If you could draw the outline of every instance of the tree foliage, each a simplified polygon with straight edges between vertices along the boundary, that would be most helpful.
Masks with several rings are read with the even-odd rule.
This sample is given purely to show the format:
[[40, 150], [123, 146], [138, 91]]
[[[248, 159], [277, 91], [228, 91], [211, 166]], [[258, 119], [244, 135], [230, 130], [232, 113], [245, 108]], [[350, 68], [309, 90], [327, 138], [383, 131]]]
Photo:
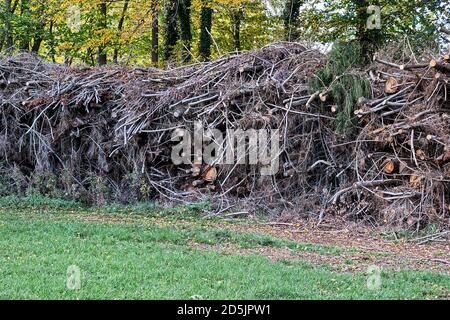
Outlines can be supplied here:
[[347, 44], [337, 43], [330, 52], [330, 58], [326, 66], [319, 70], [309, 81], [309, 87], [312, 93], [317, 92], [326, 93], [335, 105], [337, 110], [336, 123], [336, 131], [347, 135], [354, 127], [353, 122], [355, 118], [354, 112], [354, 108], [358, 101], [362, 97], [369, 98], [371, 93], [371, 86], [366, 76], [353, 72], [353, 74], [348, 71], [356, 69], [364, 64], [363, 46], [357, 40]]
[[[301, 23], [297, 25], [299, 32], [307, 39], [324, 42], [333, 42], [337, 39], [346, 41], [361, 40], [365, 50], [371, 50], [391, 41], [395, 41], [408, 37], [412, 45], [420, 47], [435, 45], [438, 40], [438, 28], [443, 22], [442, 17], [448, 14], [449, 0], [342, 0], [338, 1], [332, 0], [311, 0], [306, 3], [298, 19]], [[367, 30], [367, 21], [371, 14], [367, 9], [371, 4], [380, 8], [379, 16], [381, 21], [380, 28]]]
[[[6, 54], [22, 50], [32, 51], [54, 61], [70, 63], [83, 63], [91, 65], [110, 63], [147, 65], [162, 60], [189, 62], [192, 58], [205, 60], [216, 57], [228, 52], [248, 50], [271, 42], [284, 40], [297, 41], [305, 40], [331, 43], [337, 40], [346, 42], [358, 40], [362, 46], [362, 53], [369, 57], [371, 51], [389, 42], [394, 42], [407, 37], [411, 45], [421, 49], [435, 46], [446, 39], [439, 38], [437, 30], [443, 27], [449, 29], [449, 0], [301, 0], [0, 0], [0, 50]], [[367, 20], [370, 15], [367, 11], [369, 4], [381, 7], [381, 29], [367, 30]]]

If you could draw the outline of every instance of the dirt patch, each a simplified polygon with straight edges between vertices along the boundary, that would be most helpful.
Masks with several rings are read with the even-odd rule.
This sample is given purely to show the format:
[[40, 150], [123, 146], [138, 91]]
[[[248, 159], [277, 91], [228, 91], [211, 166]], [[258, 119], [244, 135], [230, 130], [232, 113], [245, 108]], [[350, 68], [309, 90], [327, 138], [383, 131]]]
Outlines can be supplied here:
[[96, 214], [94, 215], [78, 215], [75, 217], [78, 221], [79, 220], [87, 222], [106, 223], [131, 223], [135, 220], [131, 217], [118, 216], [108, 215], [104, 215]]
[[257, 254], [266, 257], [272, 261], [293, 260], [307, 261], [315, 265], [327, 265], [333, 270], [343, 272], [349, 272], [353, 271], [364, 272], [368, 266], [376, 265], [385, 269], [397, 271], [408, 269], [433, 271], [450, 274], [450, 242], [431, 242], [423, 244], [419, 244], [404, 240], [387, 240], [382, 237], [382, 229], [365, 227], [359, 224], [351, 224], [340, 221], [329, 222], [325, 224], [318, 225], [314, 222], [298, 220], [289, 223], [281, 222], [257, 223], [232, 223], [212, 222], [201, 225], [196, 222], [181, 220], [167, 220], [163, 218], [147, 217], [140, 217], [137, 221], [135, 216], [97, 215], [78, 215], [74, 218], [84, 221], [98, 223], [127, 223], [142, 222], [147, 226], [170, 227], [181, 227], [185, 228], [200, 226], [215, 228], [241, 233], [251, 233], [308, 244], [315, 244], [343, 249], [340, 254], [327, 254], [318, 252], [293, 250], [285, 247], [260, 246], [255, 248], [242, 248], [237, 244], [226, 242], [219, 245], [212, 245], [188, 242], [190, 247], [202, 250], [209, 250], [227, 254]]
[[426, 259], [418, 259], [395, 255], [390, 255], [384, 256], [367, 252], [347, 253], [343, 253], [339, 255], [322, 254], [308, 251], [300, 252], [287, 248], [268, 247], [246, 248], [242, 248], [238, 245], [229, 243], [217, 245], [211, 245], [192, 242], [188, 242], [189, 246], [195, 249], [213, 251], [225, 254], [235, 254], [248, 255], [255, 254], [263, 256], [274, 262], [287, 261], [305, 261], [315, 266], [328, 266], [332, 271], [343, 272], [365, 272], [369, 266], [376, 265], [386, 270], [399, 271], [408, 269], [434, 271], [444, 273], [449, 273], [449, 269], [442, 264], [432, 260]]
[[[233, 253], [252, 254], [260, 254], [274, 261], [286, 259], [305, 260], [317, 265], [326, 264], [339, 271], [365, 271], [369, 265], [377, 265], [387, 269], [397, 271], [406, 269], [425, 270], [430, 270], [439, 272], [450, 273], [450, 242], [431, 242], [424, 244], [418, 244], [404, 240], [395, 241], [383, 239], [381, 235], [381, 229], [371, 228], [366, 228], [360, 225], [354, 224], [317, 225], [306, 221], [297, 221], [292, 223], [244, 224], [221, 224], [215, 226], [236, 232], [253, 233], [272, 236], [276, 238], [290, 240], [301, 243], [309, 243], [346, 249], [339, 255], [323, 254], [312, 252], [299, 252], [285, 248], [263, 247], [252, 249], [245, 249], [233, 247], [229, 250], [229, 243], [222, 246], [209, 246], [209, 250], [214, 250]], [[193, 245], [201, 249], [203, 245]]]

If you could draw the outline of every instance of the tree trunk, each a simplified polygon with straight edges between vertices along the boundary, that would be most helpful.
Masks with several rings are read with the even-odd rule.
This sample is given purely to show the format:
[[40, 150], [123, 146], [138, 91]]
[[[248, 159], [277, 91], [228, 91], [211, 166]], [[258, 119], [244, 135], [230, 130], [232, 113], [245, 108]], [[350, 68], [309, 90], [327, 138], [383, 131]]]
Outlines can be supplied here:
[[159, 10], [158, 5], [158, 1], [156, 0], [152, 0], [151, 6], [152, 22], [152, 42], [151, 59], [152, 63], [156, 66], [158, 63], [158, 57], [159, 37], [159, 27], [158, 14]]
[[284, 24], [286, 41], [294, 41], [298, 39], [299, 35], [297, 31], [296, 32], [296, 27], [298, 20], [301, 5], [303, 4], [304, 0], [286, 0], [283, 15]]
[[[27, 34], [25, 34], [20, 42], [20, 49], [22, 50], [29, 51], [30, 47], [29, 35]], [[20, 13], [21, 17], [22, 17], [27, 14], [29, 14], [29, 11], [28, 0], [21, 0]]]
[[200, 34], [199, 53], [202, 60], [206, 61], [210, 59], [211, 53], [211, 44], [212, 40], [211, 38], [212, 20], [213, 10], [209, 5], [208, 0], [202, 0], [201, 15], [201, 27]]
[[122, 11], [118, 24], [118, 36], [117, 34], [118, 39], [118, 43], [114, 50], [113, 60], [114, 64], [117, 64], [118, 62], [118, 57], [120, 45], [120, 41], [121, 35], [123, 28], [125, 17], [126, 14], [128, 9], [129, 4], [129, 0], [125, 0], [124, 3]]
[[73, 57], [71, 57], [66, 54], [65, 55], [64, 60], [64, 64], [68, 66], [71, 66], [73, 61]]
[[367, 22], [369, 18], [367, 11], [368, 6], [372, 3], [376, 5], [379, 4], [378, 1], [374, 1], [370, 2], [367, 0], [353, 0], [355, 5], [357, 16], [357, 26], [356, 37], [360, 44], [366, 62], [370, 62], [372, 58], [374, 53], [377, 49], [379, 42], [382, 38], [380, 35], [380, 31], [375, 29], [371, 30], [367, 29]]
[[357, 12], [357, 38], [361, 44], [362, 48], [365, 53], [369, 44], [368, 38], [366, 30], [366, 22], [368, 18], [367, 12], [367, 0], [354, 0]]
[[31, 51], [36, 54], [39, 52], [41, 45], [43, 41], [43, 40], [42, 36], [39, 36], [34, 39], [33, 44]]
[[176, 44], [179, 37], [177, 22], [178, 0], [167, 0], [165, 10], [165, 18], [166, 28], [164, 46], [164, 52], [163, 56], [165, 61], [169, 60], [173, 54], [173, 49]]
[[37, 34], [35, 38], [33, 40], [33, 44], [31, 50], [34, 53], [38, 54], [39, 51], [42, 43], [44, 39], [43, 38], [43, 34], [45, 30], [45, 21], [41, 20], [43, 21], [40, 21], [37, 27]]
[[92, 48], [87, 48], [86, 51], [86, 59], [85, 57], [84, 62], [92, 66], [95, 66], [96, 62], [95, 55]]
[[49, 32], [50, 36], [49, 41], [49, 54], [51, 58], [52, 62], [56, 62], [55, 55], [55, 41], [53, 32], [54, 22], [53, 20], [50, 21]]
[[234, 48], [236, 52], [240, 52], [241, 50], [241, 36], [240, 38], [241, 27], [243, 16], [243, 12], [241, 8], [238, 9], [232, 12], [233, 33], [233, 36]]
[[[107, 6], [106, 1], [102, 1], [99, 5], [100, 17], [99, 26], [102, 30], [107, 28]], [[99, 66], [103, 66], [107, 64], [107, 56], [106, 49], [104, 45], [102, 45], [98, 47], [97, 63]]]
[[191, 0], [180, 0], [179, 8], [178, 13], [180, 21], [181, 37], [183, 44], [183, 49], [182, 62], [187, 62], [191, 60], [191, 44], [192, 40], [191, 23]]
[[6, 48], [6, 52], [10, 54], [13, 50], [13, 44], [14, 46], [12, 32], [11, 17], [12, 13], [11, 0], [5, 0], [5, 9], [6, 13], [5, 26], [5, 32]]

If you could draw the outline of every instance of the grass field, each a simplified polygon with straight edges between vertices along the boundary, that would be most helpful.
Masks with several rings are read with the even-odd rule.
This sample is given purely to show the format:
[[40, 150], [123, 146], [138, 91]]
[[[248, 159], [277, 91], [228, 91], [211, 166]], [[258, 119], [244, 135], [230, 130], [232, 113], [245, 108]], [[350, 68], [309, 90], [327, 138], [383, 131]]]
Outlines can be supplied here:
[[[255, 253], [245, 254], [245, 249], [288, 249], [301, 255], [308, 254], [339, 256], [349, 249], [294, 241], [248, 232], [231, 231], [219, 225], [232, 222], [203, 220], [196, 215], [199, 206], [161, 210], [151, 205], [124, 207], [87, 208], [76, 203], [51, 200], [38, 197], [25, 198], [0, 198], [0, 299], [245, 299], [424, 299], [449, 298], [450, 278], [448, 274], [408, 270], [396, 272], [384, 270], [381, 275], [381, 287], [368, 289], [367, 282], [370, 277], [363, 272], [334, 272], [328, 265], [314, 266], [303, 260], [279, 259], [275, 261]], [[76, 266], [80, 271], [80, 289], [72, 290], [67, 287], [67, 271], [69, 266]], [[214, 250], [221, 247], [235, 248], [232, 250]]]

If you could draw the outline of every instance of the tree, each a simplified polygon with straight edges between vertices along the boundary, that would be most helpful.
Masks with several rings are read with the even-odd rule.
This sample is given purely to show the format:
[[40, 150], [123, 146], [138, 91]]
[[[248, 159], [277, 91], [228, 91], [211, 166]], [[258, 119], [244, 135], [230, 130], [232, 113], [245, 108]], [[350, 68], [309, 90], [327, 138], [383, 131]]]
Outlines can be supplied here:
[[[447, 10], [443, 4], [449, 1], [433, 0], [376, 0], [372, 1], [364, 0], [322, 0], [322, 7], [315, 7], [312, 0], [305, 2], [304, 9], [300, 12], [298, 20], [303, 22], [298, 27], [302, 38], [315, 41], [326, 42], [334, 42], [338, 40], [349, 42], [355, 40], [361, 43], [363, 48], [362, 52], [369, 58], [374, 50], [387, 43], [402, 40], [407, 36], [412, 46], [418, 48], [436, 43], [437, 37], [437, 17]], [[375, 13], [368, 13], [369, 5], [375, 5], [379, 10], [378, 14], [381, 20], [381, 28], [367, 29], [368, 17]]]
[[[20, 12], [20, 16], [23, 17], [29, 16], [30, 14], [28, 0], [21, 0]], [[29, 37], [27, 36], [22, 38], [19, 46], [21, 50], [23, 50], [28, 51], [29, 49], [30, 44]]]
[[151, 2], [151, 6], [152, 28], [152, 36], [151, 34], [152, 39], [151, 60], [154, 65], [157, 65], [158, 61], [159, 33], [159, 24], [158, 15], [159, 9], [158, 0], [152, 0]]
[[244, 15], [243, 8], [239, 6], [239, 7], [231, 9], [231, 15], [233, 30], [233, 39], [234, 49], [237, 53], [241, 51], [241, 26]]
[[268, 1], [240, 0], [215, 0], [214, 5], [214, 23], [212, 33], [213, 38], [217, 48], [224, 52], [248, 50], [254, 48], [263, 46], [268, 43], [282, 40], [282, 25], [281, 14], [278, 12], [275, 16], [275, 10], [271, 9], [267, 6]]
[[192, 40], [191, 23], [191, 0], [179, 0], [179, 8], [178, 13], [180, 21], [181, 38], [183, 43], [183, 49], [182, 62], [187, 62], [191, 60], [191, 44]]
[[[448, 0], [280, 0], [163, 0], [67, 0], [0, 0], [0, 51], [12, 52], [15, 48], [43, 55], [54, 61], [62, 61], [102, 66], [108, 62], [108, 54], [114, 63], [140, 64], [150, 64], [149, 55], [151, 51], [151, 63], [158, 66], [159, 50], [164, 60], [178, 60], [186, 62], [192, 59], [192, 55], [198, 55], [200, 60], [206, 60], [226, 52], [248, 50], [285, 39], [292, 41], [301, 40], [333, 43], [338, 40], [347, 43], [356, 41], [361, 44], [364, 55], [369, 59], [374, 50], [387, 43], [394, 42], [407, 38], [413, 48], [429, 48], [450, 40], [446, 37], [439, 38], [441, 27], [447, 28], [450, 20], [448, 13]], [[381, 29], [367, 29], [366, 25], [370, 15], [367, 10], [369, 4], [381, 7]]]
[[[125, 17], [128, 9], [129, 4], [129, 0], [125, 0], [123, 6], [121, 14], [119, 19], [118, 26], [118, 33], [117, 37], [119, 38], [122, 32], [124, 24]], [[113, 61], [116, 65], [118, 62], [118, 56], [120, 43], [114, 48]]]
[[287, 41], [297, 40], [300, 34], [296, 31], [296, 27], [300, 11], [300, 8], [304, 1], [302, 0], [286, 0], [285, 5], [283, 12], [283, 17], [285, 32], [285, 37]]
[[202, 0], [201, 3], [200, 26], [199, 50], [199, 54], [202, 60], [208, 61], [211, 55], [211, 34], [213, 15], [213, 9], [211, 8], [209, 0]]
[[49, 31], [49, 40], [48, 38], [49, 44], [49, 56], [51, 57], [51, 61], [54, 62], [56, 62], [56, 56], [55, 58], [56, 53], [55, 48], [55, 39], [53, 29], [54, 31], [54, 21], [53, 18], [50, 22]]
[[45, 39], [46, 35], [46, 31], [45, 28], [47, 21], [47, 16], [45, 12], [45, 7], [43, 6], [39, 6], [36, 10], [36, 20], [32, 19], [31, 24], [33, 29], [31, 33], [33, 36], [33, 43], [31, 48], [31, 52], [38, 54], [42, 44]]
[[177, 20], [178, 0], [167, 0], [165, 8], [165, 25], [166, 25], [163, 56], [166, 61], [173, 57], [173, 50], [176, 45], [179, 38], [179, 32], [178, 27]]
[[14, 10], [13, 9], [11, 0], [5, 0], [4, 7], [4, 18], [5, 26], [4, 37], [6, 40], [6, 49], [8, 53], [12, 53], [14, 45], [13, 38], [13, 33], [11, 21]]
[[44, 41], [44, 37], [43, 33], [45, 33], [45, 23], [44, 21], [40, 21], [37, 27], [36, 34], [35, 38], [34, 38], [32, 47], [31, 52], [35, 53], [35, 54], [39, 53], [39, 51], [43, 41]]
[[[106, 0], [102, 0], [99, 5], [99, 28], [104, 31], [107, 27], [107, 5]], [[102, 45], [98, 46], [97, 65], [102, 66], [107, 64], [107, 58], [106, 47], [103, 43]]]

